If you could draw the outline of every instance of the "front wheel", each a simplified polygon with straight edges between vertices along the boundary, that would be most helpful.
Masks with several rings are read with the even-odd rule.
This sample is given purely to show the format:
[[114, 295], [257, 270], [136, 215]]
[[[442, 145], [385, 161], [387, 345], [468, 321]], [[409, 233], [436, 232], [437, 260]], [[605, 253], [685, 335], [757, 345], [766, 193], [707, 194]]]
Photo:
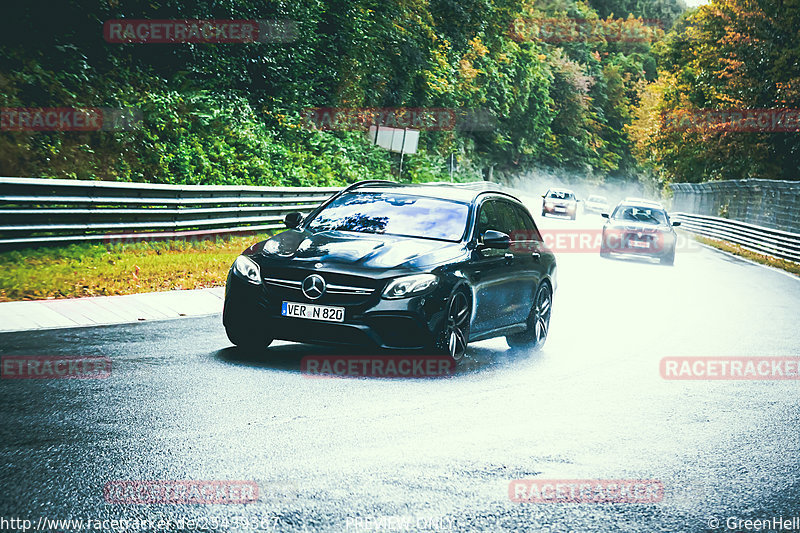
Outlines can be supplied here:
[[271, 343], [273, 339], [256, 332], [248, 331], [243, 328], [231, 327], [226, 326], [225, 329], [229, 340], [240, 349], [250, 352], [254, 352], [266, 349]]
[[506, 340], [509, 346], [513, 348], [518, 347], [524, 347], [537, 351], [541, 349], [547, 338], [552, 307], [552, 291], [548, 283], [543, 283], [537, 290], [534, 300], [534, 304], [527, 319], [527, 329], [523, 332], [506, 336]]
[[451, 297], [447, 306], [447, 312], [443, 329], [437, 347], [439, 352], [446, 354], [456, 362], [460, 361], [465, 355], [469, 337], [469, 330], [471, 310], [469, 300], [466, 294], [462, 291], [457, 291]]

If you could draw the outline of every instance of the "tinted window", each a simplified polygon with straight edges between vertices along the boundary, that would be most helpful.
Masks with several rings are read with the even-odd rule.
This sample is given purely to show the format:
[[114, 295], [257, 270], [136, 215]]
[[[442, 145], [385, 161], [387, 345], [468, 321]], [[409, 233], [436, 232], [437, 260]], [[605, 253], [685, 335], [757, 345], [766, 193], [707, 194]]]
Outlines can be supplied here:
[[510, 204], [494, 200], [488, 200], [482, 204], [479, 217], [478, 229], [479, 235], [488, 230], [493, 230], [502, 232], [510, 236], [517, 227], [518, 224], [515, 218]]
[[338, 197], [315, 217], [305, 228], [313, 232], [332, 230], [362, 233], [387, 234], [453, 241], [460, 241], [465, 231], [469, 209], [468, 205], [460, 202], [395, 193], [353, 192]]
[[652, 224], [667, 225], [667, 219], [666, 214], [663, 210], [655, 208], [632, 206], [628, 205], [617, 206], [611, 218], [616, 220]]
[[521, 227], [525, 233], [524, 234], [524, 238], [520, 238], [520, 240], [533, 240], [542, 241], [541, 237], [532, 219], [525, 209], [515, 204], [513, 207], [517, 216], [520, 221]]
[[550, 191], [548, 196], [549, 198], [565, 200], [571, 200], [575, 198], [573, 193], [558, 191]]

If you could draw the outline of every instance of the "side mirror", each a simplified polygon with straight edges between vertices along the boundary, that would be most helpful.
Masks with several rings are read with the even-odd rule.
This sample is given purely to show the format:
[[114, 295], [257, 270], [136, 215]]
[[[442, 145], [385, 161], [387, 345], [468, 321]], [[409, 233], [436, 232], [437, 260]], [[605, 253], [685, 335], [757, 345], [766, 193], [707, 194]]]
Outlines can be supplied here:
[[284, 220], [284, 224], [289, 228], [294, 229], [298, 227], [304, 218], [300, 212], [290, 212], [285, 216]]
[[509, 249], [511, 241], [509, 235], [495, 230], [486, 230], [482, 236], [482, 248], [499, 249]]
[[609, 219], [610, 217], [611, 216], [607, 213], [601, 213], [601, 216], [606, 219]]
[[679, 221], [674, 221], [676, 222], [672, 222], [672, 226], [676, 227], [681, 225], [681, 222]]

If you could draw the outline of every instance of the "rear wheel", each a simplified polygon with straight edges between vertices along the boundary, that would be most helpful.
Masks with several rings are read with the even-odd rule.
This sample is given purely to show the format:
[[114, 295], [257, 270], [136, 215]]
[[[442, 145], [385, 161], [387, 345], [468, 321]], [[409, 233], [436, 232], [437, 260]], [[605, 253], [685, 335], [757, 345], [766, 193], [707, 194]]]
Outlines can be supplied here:
[[450, 298], [447, 307], [447, 312], [444, 325], [440, 339], [437, 345], [438, 351], [446, 354], [457, 362], [461, 360], [466, 352], [469, 336], [469, 329], [471, 313], [471, 309], [469, 299], [464, 291], [456, 291]]
[[673, 248], [670, 253], [667, 255], [660, 258], [660, 263], [663, 265], [667, 265], [671, 266], [674, 265], [675, 255], [675, 251]]
[[547, 338], [552, 307], [552, 291], [548, 283], [543, 283], [538, 288], [534, 299], [534, 303], [527, 320], [527, 330], [521, 333], [506, 336], [506, 340], [510, 347], [525, 347], [534, 350], [539, 350], [544, 344]]

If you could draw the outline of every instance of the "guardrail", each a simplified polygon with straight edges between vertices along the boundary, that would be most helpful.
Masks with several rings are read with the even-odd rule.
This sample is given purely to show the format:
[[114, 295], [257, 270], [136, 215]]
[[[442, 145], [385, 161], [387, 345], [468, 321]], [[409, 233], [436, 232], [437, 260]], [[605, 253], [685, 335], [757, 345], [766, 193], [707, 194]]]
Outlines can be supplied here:
[[117, 242], [129, 239], [165, 239], [190, 236], [258, 232], [284, 228], [282, 221], [286, 213], [293, 211], [308, 213], [341, 188], [333, 187], [313, 187], [203, 186], [178, 186], [154, 184], [31, 178], [0, 178], [0, 247], [6, 248], [63, 243], [100, 241]]
[[675, 183], [670, 185], [673, 194], [671, 206], [673, 211], [716, 217], [723, 217], [761, 226], [793, 232], [800, 232], [800, 181], [746, 179], [742, 180], [728, 180], [697, 183]]
[[800, 262], [800, 234], [773, 229], [744, 222], [717, 217], [678, 212], [670, 214], [673, 219], [681, 221], [681, 228], [695, 234], [731, 242], [753, 251], [796, 262]]

